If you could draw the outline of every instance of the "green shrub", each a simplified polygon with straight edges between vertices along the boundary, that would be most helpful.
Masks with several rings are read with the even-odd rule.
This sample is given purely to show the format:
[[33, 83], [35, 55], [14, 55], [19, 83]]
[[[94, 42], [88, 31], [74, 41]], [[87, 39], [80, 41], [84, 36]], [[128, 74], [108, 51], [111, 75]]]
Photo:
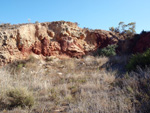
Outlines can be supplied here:
[[112, 56], [116, 55], [116, 50], [115, 50], [117, 46], [118, 45], [108, 45], [107, 47], [100, 49], [97, 50], [96, 55], [101, 56], [109, 56], [107, 57]]
[[34, 103], [34, 98], [31, 92], [30, 93], [27, 89], [23, 88], [15, 88], [8, 90], [6, 93], [6, 97], [8, 104], [8, 108], [21, 107], [22, 108], [26, 107], [30, 108], [34, 105], [35, 101]]
[[25, 69], [29, 69], [34, 70], [37, 68], [37, 62], [38, 64], [39, 60], [33, 56], [31, 56], [27, 59], [16, 61], [15, 61], [12, 63], [8, 65], [9, 69], [9, 72], [13, 75], [17, 74], [15, 75], [17, 75], [21, 73], [23, 73], [21, 72]]
[[128, 71], [135, 70], [137, 67], [138, 66], [142, 68], [144, 68], [147, 64], [147, 67], [150, 63], [150, 49], [147, 50], [147, 51], [141, 54], [140, 53], [133, 55], [129, 61], [129, 62], [126, 67], [127, 67], [127, 69]]
[[20, 62], [17, 66], [17, 69], [23, 68], [25, 65], [25, 64]]

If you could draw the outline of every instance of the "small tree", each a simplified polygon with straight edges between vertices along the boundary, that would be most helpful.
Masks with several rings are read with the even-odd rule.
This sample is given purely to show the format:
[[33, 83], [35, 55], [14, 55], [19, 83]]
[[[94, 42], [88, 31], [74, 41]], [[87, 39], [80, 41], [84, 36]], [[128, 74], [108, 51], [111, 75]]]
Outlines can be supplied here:
[[38, 22], [40, 21], [35, 21], [36, 24], [40, 23]]
[[113, 32], [115, 31], [115, 28], [114, 27], [110, 27], [109, 30]]
[[119, 22], [118, 27], [114, 28], [115, 27], [110, 27], [109, 30], [113, 32], [125, 35], [127, 37], [131, 37], [136, 33], [135, 28], [135, 24], [137, 23], [133, 22], [126, 24], [123, 22]]

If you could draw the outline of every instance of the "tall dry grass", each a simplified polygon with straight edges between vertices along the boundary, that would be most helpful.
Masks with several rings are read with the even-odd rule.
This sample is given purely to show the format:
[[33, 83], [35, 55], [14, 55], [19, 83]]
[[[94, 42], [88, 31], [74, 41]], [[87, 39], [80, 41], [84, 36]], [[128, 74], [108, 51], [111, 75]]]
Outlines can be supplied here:
[[[21, 113], [25, 112], [36, 113], [52, 113], [57, 112], [80, 113], [134, 113], [141, 110], [142, 112], [142, 107], [146, 101], [141, 101], [137, 99], [136, 87], [137, 85], [142, 89], [138, 81], [147, 81], [149, 78], [149, 71], [141, 70], [140, 72], [136, 72], [128, 74], [124, 74], [121, 78], [115, 75], [117, 74], [114, 69], [112, 72], [108, 72], [105, 68], [101, 69], [101, 66], [110, 61], [108, 58], [104, 57], [103, 58], [99, 57], [94, 57], [88, 56], [82, 59], [76, 59], [60, 60], [54, 58], [48, 61], [42, 61], [36, 60], [24, 62], [20, 62], [16, 64], [12, 64], [7, 66], [0, 69], [0, 102], [6, 102], [4, 97], [7, 91], [11, 88], [18, 88], [22, 87], [27, 89], [33, 93], [35, 100], [35, 105], [31, 108], [25, 108], [23, 109], [16, 107], [10, 110], [6, 108], [0, 106], [1, 112], [16, 113], [16, 112]], [[137, 104], [141, 107], [139, 110], [136, 102], [138, 102], [141, 104]], [[147, 76], [143, 78], [143, 74], [144, 72]], [[118, 62], [120, 61], [113, 60], [113, 62]], [[137, 77], [141, 75], [141, 78]], [[137, 96], [140, 96], [139, 92]], [[148, 94], [147, 92], [143, 94]], [[138, 91], [141, 92], [141, 90]]]

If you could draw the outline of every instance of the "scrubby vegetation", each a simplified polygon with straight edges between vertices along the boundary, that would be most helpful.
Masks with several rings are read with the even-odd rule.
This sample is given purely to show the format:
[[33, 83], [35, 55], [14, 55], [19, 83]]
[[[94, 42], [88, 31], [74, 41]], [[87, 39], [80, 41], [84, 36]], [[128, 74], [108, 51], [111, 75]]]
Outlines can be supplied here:
[[138, 67], [138, 66], [142, 68], [146, 66], [150, 65], [150, 49], [149, 49], [143, 53], [139, 54], [141, 53], [139, 53], [132, 55], [131, 59], [130, 59], [128, 64], [127, 67], [127, 68], [129, 71], [134, 70]]
[[117, 78], [115, 84], [116, 85], [120, 87], [122, 89], [126, 90], [131, 97], [135, 97], [134, 98], [130, 98], [135, 107], [135, 112], [140, 113], [149, 113], [150, 111], [149, 105], [150, 103], [150, 85], [149, 87], [150, 81], [150, 69], [148, 68], [147, 68], [143, 70], [140, 68], [139, 67], [136, 71], [138, 72], [131, 72], [130, 74], [126, 74], [123, 78]]
[[115, 56], [116, 55], [116, 51], [117, 45], [108, 45], [108, 46], [101, 49], [98, 49], [95, 54], [97, 57], [97, 55], [100, 56], [108, 56], [106, 57]]
[[29, 93], [31, 92], [24, 88], [15, 88], [11, 89], [7, 91], [6, 90], [5, 96], [7, 97], [2, 97], [6, 99], [4, 103], [6, 105], [8, 105], [6, 106], [10, 109], [15, 107], [19, 107], [23, 108], [27, 107], [31, 108], [34, 104], [34, 98], [32, 94], [33, 93]]
[[[108, 57], [99, 57], [87, 56], [81, 59], [74, 58], [65, 60], [58, 59], [54, 57], [48, 58], [44, 61], [37, 60], [32, 57], [28, 60], [26, 62], [22, 61], [3, 67], [0, 71], [0, 108], [1, 112], [22, 113], [29, 113], [27, 112], [36, 113], [52, 113], [56, 112], [79, 113], [125, 113], [150, 112], [149, 109], [150, 98], [149, 95], [150, 72], [149, 68], [145, 69], [138, 68], [136, 72], [124, 73], [120, 70], [113, 68], [117, 66], [124, 68], [128, 62], [129, 58], [128, 56], [114, 56], [110, 58]], [[17, 71], [13, 71], [17, 69]], [[121, 73], [117, 73], [120, 71]]]

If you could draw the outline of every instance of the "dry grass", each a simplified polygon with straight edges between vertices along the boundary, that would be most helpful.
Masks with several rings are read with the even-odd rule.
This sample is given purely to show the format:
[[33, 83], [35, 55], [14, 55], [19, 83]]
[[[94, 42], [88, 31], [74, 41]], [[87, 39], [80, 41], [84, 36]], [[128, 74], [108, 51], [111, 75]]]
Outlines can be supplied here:
[[[46, 61], [36, 61], [38, 60], [26, 62], [21, 66], [17, 66], [22, 64], [11, 64], [11, 66], [3, 67], [0, 71], [0, 103], [5, 101], [1, 97], [5, 96], [5, 92], [7, 92], [10, 88], [26, 87], [30, 91], [32, 91], [35, 99], [35, 103], [33, 107], [29, 109], [28, 107], [23, 109], [19, 108], [15, 108], [11, 110], [5, 108], [0, 106], [1, 112], [12, 113], [28, 113], [26, 112], [35, 113], [52, 113], [56, 112], [79, 113], [128, 113], [128, 112], [132, 113], [136, 112], [136, 108], [133, 101], [135, 99], [135, 95], [129, 93], [129, 89], [132, 93], [132, 88], [125, 88], [129, 85], [125, 85], [126, 81], [132, 80], [132, 76], [127, 79], [123, 78], [124, 82], [122, 82], [124, 88], [120, 87], [121, 86], [120, 81], [121, 79], [117, 78], [116, 77], [116, 71], [108, 72], [105, 68], [101, 69], [100, 67], [102, 66], [110, 60], [108, 58], [94, 57], [88, 56], [82, 59], [75, 59], [61, 60], [54, 58], [50, 60]], [[17, 68], [17, 71], [13, 71]], [[136, 80], [134, 84], [137, 84]]]

